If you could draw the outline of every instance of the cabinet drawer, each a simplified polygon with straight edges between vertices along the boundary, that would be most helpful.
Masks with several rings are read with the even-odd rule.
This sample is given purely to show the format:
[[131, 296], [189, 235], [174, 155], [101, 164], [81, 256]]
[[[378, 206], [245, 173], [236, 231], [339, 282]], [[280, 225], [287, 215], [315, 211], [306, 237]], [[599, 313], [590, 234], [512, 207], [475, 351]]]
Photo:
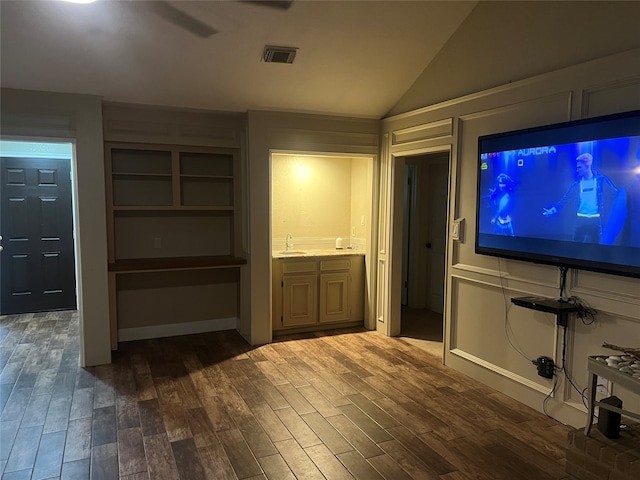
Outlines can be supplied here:
[[306, 261], [294, 262], [288, 261], [290, 262], [283, 262], [282, 266], [282, 270], [283, 274], [299, 273], [304, 272], [315, 272], [317, 269], [317, 261]]
[[351, 259], [333, 259], [329, 260], [320, 260], [320, 271], [346, 270], [350, 269], [351, 263]]

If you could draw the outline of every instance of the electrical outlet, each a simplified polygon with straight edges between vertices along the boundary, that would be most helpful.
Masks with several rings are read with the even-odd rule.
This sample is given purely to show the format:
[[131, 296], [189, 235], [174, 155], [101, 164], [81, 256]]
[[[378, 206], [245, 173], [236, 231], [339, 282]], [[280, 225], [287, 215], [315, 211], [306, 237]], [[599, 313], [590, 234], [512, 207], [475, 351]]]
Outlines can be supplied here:
[[609, 394], [609, 380], [600, 376], [597, 377], [597, 382], [596, 393], [606, 396], [610, 395]]
[[540, 356], [533, 362], [537, 367], [538, 375], [549, 379], [553, 378], [555, 371], [555, 365], [553, 359], [549, 357], [544, 356]]
[[365, 226], [365, 216], [363, 215], [361, 215], [360, 221], [360, 225], [363, 226]]
[[351, 236], [355, 236], [356, 234], [356, 228], [357, 227], [353, 226], [351, 228]]

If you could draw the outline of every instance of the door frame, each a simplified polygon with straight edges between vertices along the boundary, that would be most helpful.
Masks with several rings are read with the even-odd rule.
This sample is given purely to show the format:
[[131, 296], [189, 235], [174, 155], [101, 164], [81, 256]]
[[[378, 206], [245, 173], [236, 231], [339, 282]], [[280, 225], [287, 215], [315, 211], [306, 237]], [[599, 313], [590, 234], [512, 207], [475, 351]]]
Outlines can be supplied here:
[[443, 349], [447, 348], [448, 323], [446, 318], [448, 309], [446, 303], [448, 297], [450, 244], [451, 202], [451, 187], [453, 179], [454, 153], [453, 145], [447, 144], [437, 146], [391, 153], [389, 170], [392, 176], [389, 186], [390, 190], [387, 197], [389, 209], [389, 252], [388, 283], [386, 320], [387, 326], [384, 332], [390, 336], [399, 336], [401, 328], [403, 241], [404, 173], [407, 158], [431, 154], [447, 153], [449, 157], [448, 168], [448, 181], [446, 234], [444, 288], [445, 304], [443, 310]]
[[78, 291], [77, 295], [80, 336], [80, 366], [84, 367], [111, 363], [111, 350], [109, 316], [105, 183], [102, 100], [100, 96], [2, 88], [2, 102], [0, 106], [0, 125], [2, 137], [11, 140], [70, 142], [75, 146], [72, 167], [74, 181], [75, 255]]
[[[79, 279], [78, 256], [77, 229], [78, 219], [76, 214], [77, 210], [76, 205], [75, 164], [75, 141], [71, 139], [62, 139], [58, 138], [54, 139], [41, 137], [16, 137], [0, 135], [0, 141], [6, 141], [37, 144], [61, 144], [70, 145], [71, 151], [69, 159], [70, 177], [71, 212], [72, 224], [72, 228], [74, 283], [74, 294], [76, 302], [76, 310], [79, 310]], [[39, 152], [34, 152], [31, 157], [53, 158], [65, 160], [67, 159], [57, 156], [48, 156]], [[12, 158], [31, 158], [26, 156], [22, 157], [20, 154], [12, 155]]]

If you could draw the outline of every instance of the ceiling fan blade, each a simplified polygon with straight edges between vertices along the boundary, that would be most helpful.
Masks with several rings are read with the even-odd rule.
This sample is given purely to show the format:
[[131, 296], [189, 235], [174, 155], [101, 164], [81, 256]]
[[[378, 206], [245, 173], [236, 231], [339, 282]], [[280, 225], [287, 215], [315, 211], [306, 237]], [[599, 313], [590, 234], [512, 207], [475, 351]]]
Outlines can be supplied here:
[[152, 2], [148, 2], [148, 7], [155, 13], [166, 20], [202, 38], [207, 38], [214, 34], [218, 33], [218, 31], [201, 21], [193, 17], [173, 6], [168, 1], [156, 1]]
[[286, 10], [290, 8], [294, 0], [288, 0], [290, 1], [284, 0], [239, 0], [245, 3], [253, 4], [257, 5], [279, 9]]

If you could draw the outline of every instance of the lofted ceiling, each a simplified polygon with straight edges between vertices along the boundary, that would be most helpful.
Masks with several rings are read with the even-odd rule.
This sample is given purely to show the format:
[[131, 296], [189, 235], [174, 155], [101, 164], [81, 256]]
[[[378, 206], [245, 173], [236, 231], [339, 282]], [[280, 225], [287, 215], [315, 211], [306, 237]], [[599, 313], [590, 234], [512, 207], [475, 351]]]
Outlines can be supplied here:
[[[2, 87], [99, 95], [108, 101], [238, 112], [253, 110], [276, 110], [382, 118], [410, 87], [478, 2], [467, 1], [300, 0], [280, 3], [281, 8], [240, 1], [176, 1], [166, 2], [101, 0], [85, 5], [52, 0], [0, 0], [0, 82]], [[294, 64], [265, 63], [261, 59], [265, 45], [297, 47]], [[217, 32], [208, 36], [194, 32], [176, 20], [175, 14], [181, 12]], [[174, 12], [173, 21], [157, 8], [167, 7]]]

